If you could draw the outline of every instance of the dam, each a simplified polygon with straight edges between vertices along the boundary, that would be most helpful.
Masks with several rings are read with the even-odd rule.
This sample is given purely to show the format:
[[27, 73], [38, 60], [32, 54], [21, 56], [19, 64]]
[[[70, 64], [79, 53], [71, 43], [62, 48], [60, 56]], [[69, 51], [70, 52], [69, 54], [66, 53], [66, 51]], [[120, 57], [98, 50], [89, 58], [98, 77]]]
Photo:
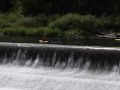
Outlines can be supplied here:
[[107, 90], [120, 90], [120, 47], [110, 47], [90, 46], [81, 46], [65, 45], [45, 44], [37, 44], [17, 43], [5, 43], [1, 42], [0, 45], [0, 90]]

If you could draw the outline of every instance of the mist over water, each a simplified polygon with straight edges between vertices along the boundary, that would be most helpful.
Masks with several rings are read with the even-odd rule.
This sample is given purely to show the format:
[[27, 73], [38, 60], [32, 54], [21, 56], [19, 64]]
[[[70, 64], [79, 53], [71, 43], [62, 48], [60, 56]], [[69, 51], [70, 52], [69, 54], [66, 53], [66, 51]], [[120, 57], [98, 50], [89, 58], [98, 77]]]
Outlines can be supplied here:
[[[120, 90], [120, 66], [118, 62], [119, 62], [119, 48], [107, 48], [85, 47], [81, 47], [79, 51], [78, 48], [74, 50], [70, 50], [70, 48], [77, 48], [74, 46], [70, 46], [69, 48], [65, 46], [46, 46], [48, 45], [41, 47], [33, 48], [37, 46], [33, 45], [32, 46], [32, 50], [30, 44], [29, 46], [25, 44], [11, 44], [9, 48], [8, 44], [0, 44], [0, 47], [2, 47], [0, 51], [0, 85], [1, 89], [0, 90]], [[16, 45], [20, 48], [16, 49]], [[95, 50], [100, 50], [99, 52]], [[113, 56], [108, 56], [108, 55], [112, 55]], [[111, 57], [113, 57], [113, 61], [112, 59]], [[1, 46], [3, 45], [4, 47]]]

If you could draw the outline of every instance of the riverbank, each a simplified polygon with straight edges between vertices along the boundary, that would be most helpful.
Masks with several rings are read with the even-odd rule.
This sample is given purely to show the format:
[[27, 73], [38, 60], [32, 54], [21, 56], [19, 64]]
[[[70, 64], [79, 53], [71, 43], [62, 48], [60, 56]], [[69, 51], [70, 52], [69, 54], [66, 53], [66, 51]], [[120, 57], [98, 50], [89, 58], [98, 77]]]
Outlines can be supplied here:
[[71, 14], [57, 15], [50, 15], [42, 14], [35, 16], [29, 16], [17, 15], [13, 13], [9, 13], [11, 14], [0, 14], [0, 33], [4, 35], [15, 36], [28, 36], [39, 37], [43, 37], [43, 36], [45, 33], [47, 37], [72, 37], [83, 38], [87, 38], [96, 37], [96, 35], [101, 35], [105, 33], [119, 33], [120, 29], [120, 17], [105, 16], [97, 17], [93, 15], [84, 15], [69, 13]]

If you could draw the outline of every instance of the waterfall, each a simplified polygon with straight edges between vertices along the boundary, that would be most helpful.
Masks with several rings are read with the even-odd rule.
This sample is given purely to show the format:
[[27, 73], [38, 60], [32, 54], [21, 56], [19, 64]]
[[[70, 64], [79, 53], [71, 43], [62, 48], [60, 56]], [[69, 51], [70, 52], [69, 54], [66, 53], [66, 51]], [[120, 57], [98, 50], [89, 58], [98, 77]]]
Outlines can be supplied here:
[[13, 90], [107, 90], [105, 89], [112, 90], [120, 90], [120, 60], [120, 49], [119, 47], [113, 48], [115, 47], [105, 47], [85, 46], [75, 46], [65, 45], [45, 44], [37, 44], [17, 43], [0, 43], [0, 86], [2, 90], [7, 90], [7, 88]]

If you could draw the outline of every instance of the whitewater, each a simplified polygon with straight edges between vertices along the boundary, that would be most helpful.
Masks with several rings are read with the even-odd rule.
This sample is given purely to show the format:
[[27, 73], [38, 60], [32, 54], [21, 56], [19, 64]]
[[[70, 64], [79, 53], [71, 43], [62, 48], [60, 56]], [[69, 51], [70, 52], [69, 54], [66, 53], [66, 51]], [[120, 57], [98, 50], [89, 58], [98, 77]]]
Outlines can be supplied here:
[[0, 68], [0, 85], [1, 89], [0, 90], [120, 90], [120, 75], [119, 73], [115, 71], [111, 72], [103, 71], [105, 72], [91, 72], [86, 69], [86, 68], [82, 70], [72, 69], [67, 69], [63, 70], [50, 68], [41, 67], [37, 68], [31, 67], [22, 67], [10, 65], [1, 65]]
[[[98, 47], [100, 48], [94, 47], [89, 47], [61, 46], [57, 45], [59, 46], [42, 45], [39, 47], [33, 44], [27, 44], [29, 45], [23, 44], [13, 44], [13, 42], [10, 46], [8, 43], [4, 44], [4, 45], [0, 43], [0, 90], [120, 90], [120, 72], [119, 55], [120, 51], [119, 48], [112, 48]], [[72, 53], [67, 53], [70, 52]]]

